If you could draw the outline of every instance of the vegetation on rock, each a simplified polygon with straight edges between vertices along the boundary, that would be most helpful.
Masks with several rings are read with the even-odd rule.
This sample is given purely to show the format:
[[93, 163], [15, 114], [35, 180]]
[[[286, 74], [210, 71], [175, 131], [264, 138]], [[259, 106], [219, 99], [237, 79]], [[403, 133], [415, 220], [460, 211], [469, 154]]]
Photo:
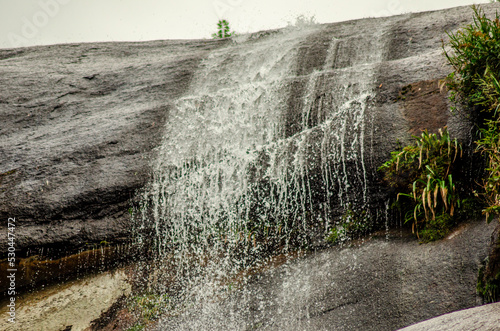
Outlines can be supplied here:
[[326, 239], [329, 242], [333, 244], [339, 244], [354, 238], [361, 236], [365, 234], [371, 229], [370, 218], [365, 210], [361, 211], [353, 210], [351, 205], [349, 206], [342, 217], [340, 221], [336, 222], [335, 226], [330, 230], [329, 234]]
[[[500, 115], [499, 111], [500, 105], [500, 18], [497, 12], [494, 19], [490, 19], [477, 7], [473, 6], [474, 17], [473, 22], [455, 33], [448, 33], [449, 43], [443, 46], [445, 56], [454, 70], [444, 81], [450, 92], [450, 99], [455, 105], [452, 110], [459, 106], [466, 109], [478, 128], [476, 138], [477, 151], [485, 156], [485, 178], [482, 183], [482, 192], [478, 193], [464, 187], [457, 188], [458, 169], [456, 159], [462, 155], [461, 147], [455, 139], [451, 139], [446, 128], [437, 135], [424, 131], [420, 137], [414, 137], [415, 143], [392, 153], [392, 158], [378, 169], [383, 172], [386, 183], [398, 191], [398, 206], [404, 213], [406, 222], [412, 220], [412, 229], [424, 242], [442, 238], [456, 221], [456, 208], [466, 200], [469, 206], [470, 199], [460, 200], [457, 192], [461, 191], [470, 197], [473, 193], [477, 196], [481, 196], [485, 207], [483, 211], [489, 222], [494, 215], [500, 214]], [[401, 202], [400, 197], [410, 198], [411, 202], [405, 201]]]
[[[459, 160], [462, 156], [462, 148], [456, 139], [451, 139], [446, 127], [437, 134], [429, 134], [426, 129], [419, 137], [413, 135], [414, 143], [392, 153], [391, 159], [378, 168], [383, 173], [385, 182], [398, 191], [397, 197], [398, 205], [404, 215], [405, 222], [411, 222], [413, 232], [425, 242], [443, 238], [448, 233], [456, 218], [456, 207], [460, 205], [460, 201], [454, 180], [459, 169]], [[401, 201], [403, 196], [407, 201]]]
[[488, 113], [487, 117], [491, 118], [496, 116], [500, 87], [498, 83], [500, 71], [500, 20], [497, 12], [495, 20], [489, 20], [480, 9], [473, 5], [474, 17], [474, 22], [453, 34], [449, 34], [451, 51], [444, 51], [446, 57], [454, 70], [447, 78], [447, 86], [450, 90], [453, 101], [465, 103], [473, 113], [479, 111]]
[[218, 39], [227, 38], [235, 35], [235, 31], [231, 32], [230, 30], [229, 23], [227, 20], [223, 19], [218, 21], [217, 26], [217, 32], [211, 35], [214, 39]]
[[478, 276], [478, 280], [476, 288], [477, 292], [483, 299], [484, 303], [491, 303], [496, 302], [500, 299], [499, 294], [500, 296], [500, 273], [497, 273], [494, 277], [490, 278], [485, 277], [484, 270], [484, 266], [479, 269]]
[[497, 12], [494, 20], [489, 19], [479, 8], [473, 6], [474, 20], [472, 24], [468, 25], [454, 34], [449, 34], [451, 50], [445, 50], [445, 54], [454, 71], [447, 77], [446, 84], [451, 92], [451, 100], [458, 104], [463, 104], [468, 109], [478, 128], [477, 150], [486, 156], [486, 174], [483, 183], [484, 192], [482, 193], [486, 206], [483, 211], [489, 222], [494, 215], [500, 214], [500, 159], [499, 155], [500, 149], [500, 115], [498, 111], [500, 106], [500, 18]]
[[146, 294], [132, 297], [129, 305], [129, 309], [140, 316], [139, 321], [127, 331], [143, 330], [146, 326], [159, 319], [161, 315], [173, 309], [171, 299], [165, 294], [161, 295], [157, 294], [153, 294], [149, 293], [151, 294]]

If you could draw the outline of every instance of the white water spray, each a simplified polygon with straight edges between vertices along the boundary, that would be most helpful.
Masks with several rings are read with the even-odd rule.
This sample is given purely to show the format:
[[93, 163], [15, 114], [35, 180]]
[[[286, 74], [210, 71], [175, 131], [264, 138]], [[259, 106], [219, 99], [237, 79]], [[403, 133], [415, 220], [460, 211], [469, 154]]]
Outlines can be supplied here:
[[[167, 121], [165, 135], [154, 166], [154, 181], [145, 193], [141, 228], [153, 229], [158, 260], [173, 259], [176, 270], [175, 281], [179, 282], [185, 297], [189, 296], [198, 304], [221, 295], [220, 289], [229, 283], [242, 270], [259, 265], [260, 259], [273, 252], [309, 245], [319, 230], [321, 237], [351, 204], [368, 206], [367, 172], [365, 162], [365, 146], [367, 111], [374, 94], [375, 65], [381, 56], [378, 45], [367, 55], [344, 54], [346, 41], [332, 37], [322, 65], [303, 78], [296, 77], [294, 71], [300, 44], [322, 27], [314, 26], [302, 31], [284, 31], [214, 51], [200, 66], [185, 97], [178, 100]], [[291, 85], [299, 79], [305, 79], [300, 118], [301, 129], [290, 135], [287, 131]], [[348, 57], [350, 66], [345, 66]]]

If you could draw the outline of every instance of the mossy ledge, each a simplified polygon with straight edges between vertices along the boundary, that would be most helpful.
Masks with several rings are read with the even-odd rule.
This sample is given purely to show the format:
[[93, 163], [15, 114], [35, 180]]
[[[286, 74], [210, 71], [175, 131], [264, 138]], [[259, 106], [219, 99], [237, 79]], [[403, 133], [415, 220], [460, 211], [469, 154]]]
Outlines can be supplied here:
[[[84, 250], [74, 254], [57, 258], [51, 257], [35, 255], [25, 258], [21, 258], [16, 261], [17, 270], [16, 277], [16, 281], [17, 289], [32, 289], [41, 284], [47, 285], [76, 278], [95, 272], [100, 272], [111, 269], [126, 263], [138, 252], [131, 244], [111, 245], [102, 244], [96, 248]], [[6, 280], [8, 267], [8, 260], [0, 260], [0, 278]], [[0, 290], [0, 299], [6, 296], [6, 292], [8, 287], [8, 283], [2, 283]]]

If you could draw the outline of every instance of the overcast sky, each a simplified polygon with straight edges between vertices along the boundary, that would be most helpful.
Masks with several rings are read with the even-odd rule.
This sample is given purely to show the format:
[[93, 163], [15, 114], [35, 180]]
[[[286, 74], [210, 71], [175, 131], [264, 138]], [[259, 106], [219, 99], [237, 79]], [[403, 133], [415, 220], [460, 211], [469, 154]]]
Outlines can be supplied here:
[[48, 44], [102, 41], [137, 41], [161, 39], [179, 39], [210, 38], [216, 29], [216, 24], [219, 18], [226, 18], [230, 23], [232, 30], [242, 33], [286, 26], [288, 22], [293, 22], [299, 14], [308, 17], [314, 16], [317, 22], [326, 23], [366, 17], [375, 17], [469, 5], [473, 3], [488, 3], [488, 0], [258, 0], [0, 0], [0, 48]]

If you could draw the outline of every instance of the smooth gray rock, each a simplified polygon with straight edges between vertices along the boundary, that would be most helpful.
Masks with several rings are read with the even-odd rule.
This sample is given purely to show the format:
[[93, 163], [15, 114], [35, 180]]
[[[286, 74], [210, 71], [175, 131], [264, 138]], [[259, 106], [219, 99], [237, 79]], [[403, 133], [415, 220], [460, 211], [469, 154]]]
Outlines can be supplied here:
[[429, 330], [440, 331], [469, 331], [473, 330], [490, 331], [496, 331], [500, 329], [500, 303], [491, 304], [459, 311], [447, 314], [401, 329], [401, 330], [412, 331], [425, 331]]
[[[129, 209], [136, 190], [144, 186], [150, 176], [150, 158], [162, 135], [165, 121], [174, 100], [185, 92], [200, 61], [211, 50], [224, 45], [226, 41], [201, 40], [197, 41], [160, 41], [137, 43], [112, 43], [61, 45], [4, 50], [0, 50], [0, 203], [0, 218], [5, 220], [9, 217], [17, 218], [16, 243], [18, 249], [45, 246], [58, 246], [69, 251], [86, 242], [112, 241], [117, 238], [129, 236], [131, 229]], [[0, 248], [4, 253], [7, 242], [2, 239]]]

